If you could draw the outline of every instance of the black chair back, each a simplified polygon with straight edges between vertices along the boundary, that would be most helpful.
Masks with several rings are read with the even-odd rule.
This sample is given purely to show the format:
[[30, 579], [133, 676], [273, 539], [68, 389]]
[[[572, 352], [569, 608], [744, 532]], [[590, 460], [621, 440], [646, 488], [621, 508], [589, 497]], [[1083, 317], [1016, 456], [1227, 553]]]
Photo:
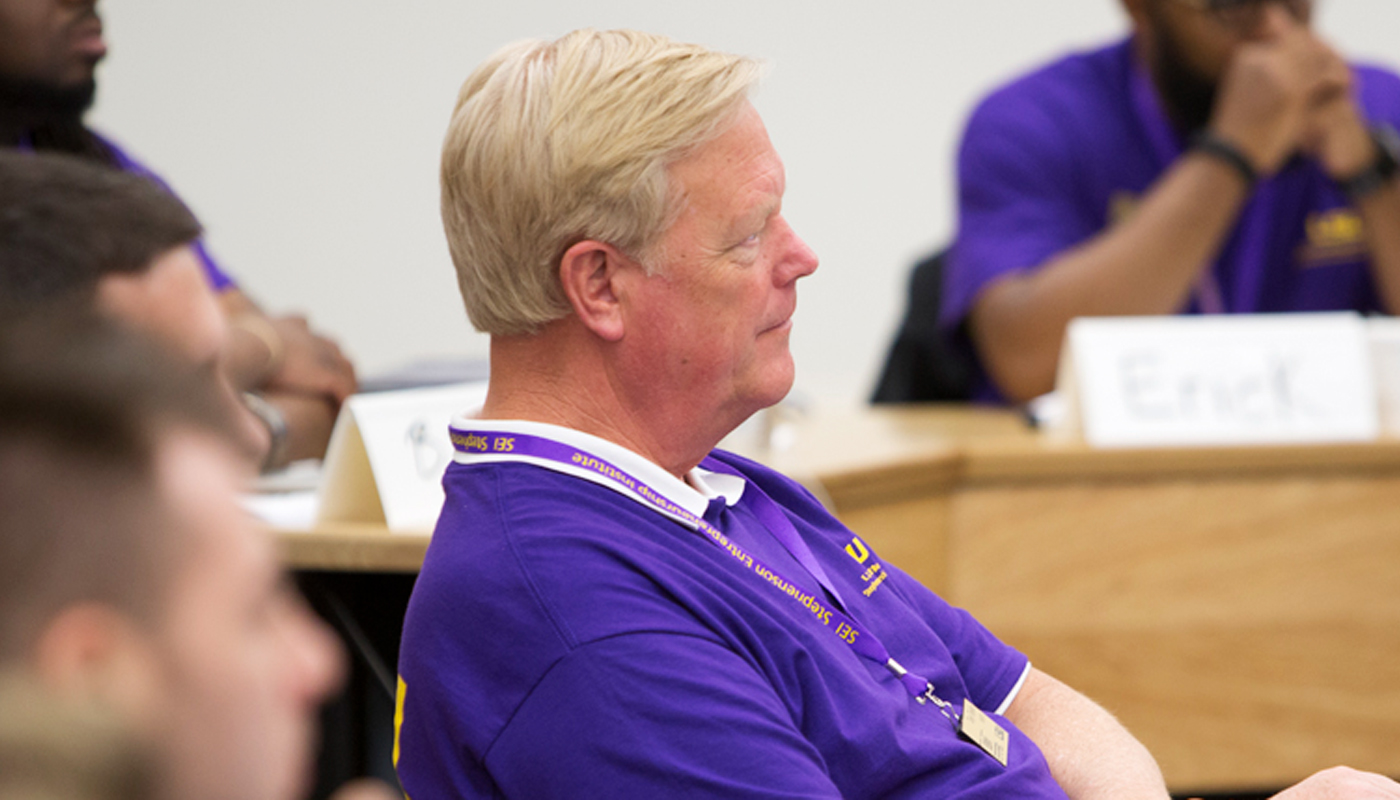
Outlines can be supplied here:
[[967, 402], [971, 397], [974, 369], [968, 354], [955, 345], [958, 332], [946, 333], [939, 329], [938, 321], [941, 304], [943, 271], [947, 250], [932, 254], [916, 264], [911, 272], [908, 303], [903, 323], [891, 347], [872, 398], [872, 403], [949, 402]]

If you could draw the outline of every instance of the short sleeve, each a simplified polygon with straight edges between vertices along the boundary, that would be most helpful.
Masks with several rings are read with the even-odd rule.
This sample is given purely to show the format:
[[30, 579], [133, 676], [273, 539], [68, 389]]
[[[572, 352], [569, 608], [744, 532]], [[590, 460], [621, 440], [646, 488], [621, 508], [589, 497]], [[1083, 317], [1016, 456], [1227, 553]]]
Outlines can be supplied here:
[[890, 572], [898, 576], [896, 580], [907, 600], [938, 636], [950, 653], [973, 703], [984, 710], [995, 711], [1002, 708], [1010, 695], [1018, 688], [1029, 662], [1025, 655], [1003, 642], [967, 611], [953, 606], [897, 568], [886, 565]]
[[194, 250], [204, 270], [207, 279], [214, 292], [219, 293], [238, 287], [230, 276], [222, 270], [220, 266], [210, 253], [201, 238], [194, 243]]
[[1367, 66], [1355, 66], [1354, 71], [1356, 92], [1364, 114], [1370, 124], [1385, 124], [1395, 128], [1400, 128], [1400, 77], [1385, 69]]
[[1007, 273], [1032, 268], [1094, 234], [1099, 229], [1077, 194], [1082, 177], [1077, 164], [1074, 139], [1062, 130], [1068, 121], [1057, 119], [1051, 105], [1036, 102], [1030, 90], [995, 93], [974, 112], [965, 131], [958, 159], [959, 230], [946, 267], [940, 325], [949, 330], [963, 321], [983, 287]]
[[749, 663], [720, 644], [703, 638], [671, 634], [630, 634], [594, 642], [574, 650], [551, 669], [530, 694], [486, 754], [485, 765], [502, 793], [509, 797], [617, 798], [622, 797], [710, 798], [840, 798], [814, 746], [804, 738], [776, 693]]

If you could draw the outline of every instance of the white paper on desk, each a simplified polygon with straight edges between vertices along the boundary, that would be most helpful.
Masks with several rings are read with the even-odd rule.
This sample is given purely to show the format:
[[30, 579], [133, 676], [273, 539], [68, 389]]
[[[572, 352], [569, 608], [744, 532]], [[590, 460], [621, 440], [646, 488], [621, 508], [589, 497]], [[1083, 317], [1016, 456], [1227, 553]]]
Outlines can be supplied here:
[[1067, 333], [1059, 385], [1071, 405], [1071, 427], [1079, 426], [1089, 444], [1108, 447], [1369, 441], [1378, 437], [1377, 405], [1365, 325], [1360, 316], [1350, 313], [1213, 316], [1086, 318], [1074, 319]]
[[245, 494], [240, 499], [244, 508], [273, 529], [279, 531], [302, 531], [311, 529], [317, 517], [317, 506], [318, 496], [316, 490], [300, 490], [287, 492]]
[[365, 522], [386, 524], [391, 531], [420, 533], [431, 531], [443, 503], [442, 478], [453, 453], [448, 427], [453, 416], [478, 409], [484, 401], [487, 383], [483, 381], [456, 385], [356, 395], [346, 401], [337, 420], [327, 452], [318, 518], [319, 522]]

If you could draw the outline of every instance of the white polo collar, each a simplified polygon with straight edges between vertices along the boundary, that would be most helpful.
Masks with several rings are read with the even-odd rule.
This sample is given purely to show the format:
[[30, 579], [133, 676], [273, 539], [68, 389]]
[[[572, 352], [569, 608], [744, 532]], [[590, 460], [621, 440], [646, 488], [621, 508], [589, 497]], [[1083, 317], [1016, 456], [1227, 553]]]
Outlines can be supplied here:
[[[550, 439], [580, 450], [610, 464], [650, 487], [653, 491], [697, 517], [702, 517], [713, 499], [721, 497], [728, 506], [736, 505], [744, 491], [747, 482], [741, 476], [714, 472], [697, 467], [688, 472], [684, 482], [648, 459], [625, 447], [581, 431], [546, 423], [517, 420], [489, 420], [457, 415], [452, 422], [452, 428], [498, 434], [520, 434]], [[513, 453], [469, 453], [454, 449], [454, 458], [458, 463], [471, 464], [513, 462], [527, 463], [590, 481], [618, 492], [655, 511], [694, 527], [683, 519], [668, 513], [622, 484], [594, 471], [549, 459]]]

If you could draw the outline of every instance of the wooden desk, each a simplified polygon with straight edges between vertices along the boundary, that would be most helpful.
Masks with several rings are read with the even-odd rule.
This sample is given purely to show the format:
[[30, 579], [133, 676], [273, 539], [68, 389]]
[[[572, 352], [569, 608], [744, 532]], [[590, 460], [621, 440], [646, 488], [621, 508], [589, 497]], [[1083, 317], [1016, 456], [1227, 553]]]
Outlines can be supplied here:
[[[1104, 451], [1035, 434], [1010, 412], [962, 408], [871, 409], [823, 415], [797, 423], [793, 447], [781, 453], [750, 453], [809, 484], [878, 552], [973, 614], [1043, 669], [1093, 697], [1114, 712], [1157, 756], [1173, 790], [1221, 791], [1282, 786], [1336, 762], [1400, 776], [1400, 442], [1340, 446]], [[427, 537], [392, 537], [370, 529], [284, 535], [292, 565], [326, 569], [413, 569]]]

